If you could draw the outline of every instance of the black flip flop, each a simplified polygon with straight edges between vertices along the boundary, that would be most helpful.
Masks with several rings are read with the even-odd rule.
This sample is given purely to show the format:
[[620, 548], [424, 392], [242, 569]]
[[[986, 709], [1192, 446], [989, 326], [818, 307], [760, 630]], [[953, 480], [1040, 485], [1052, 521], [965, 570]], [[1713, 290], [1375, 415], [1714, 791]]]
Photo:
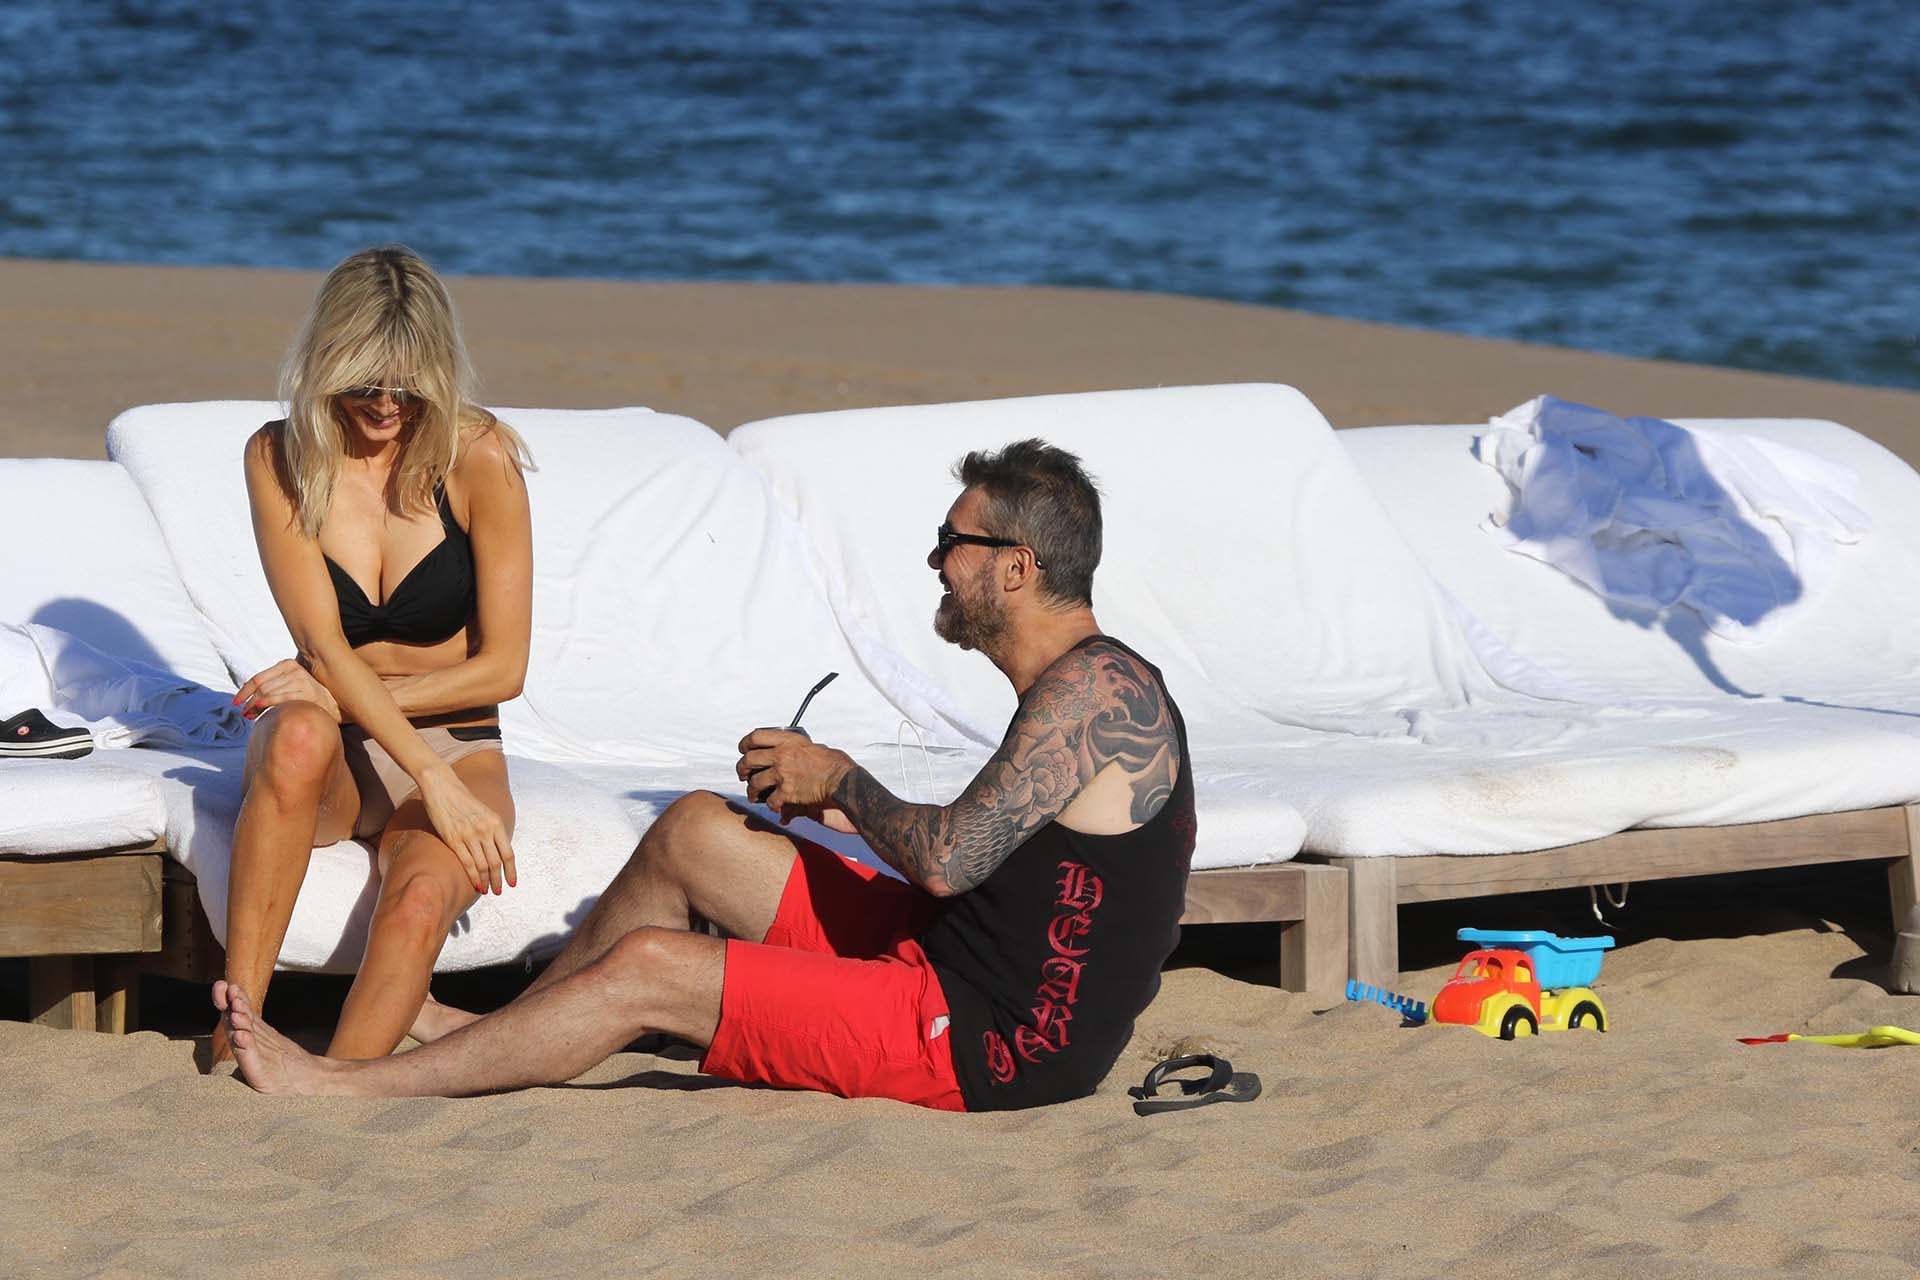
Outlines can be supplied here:
[[[1198, 1054], [1172, 1058], [1158, 1064], [1149, 1071], [1142, 1085], [1129, 1088], [1127, 1093], [1135, 1099], [1134, 1110], [1139, 1115], [1189, 1109], [1217, 1102], [1245, 1102], [1255, 1100], [1261, 1093], [1261, 1080], [1254, 1073], [1234, 1073], [1228, 1059], [1211, 1054]], [[1209, 1074], [1202, 1078], [1182, 1078], [1174, 1073], [1205, 1067]], [[1157, 1096], [1162, 1088], [1177, 1088], [1178, 1093], [1168, 1097]]]

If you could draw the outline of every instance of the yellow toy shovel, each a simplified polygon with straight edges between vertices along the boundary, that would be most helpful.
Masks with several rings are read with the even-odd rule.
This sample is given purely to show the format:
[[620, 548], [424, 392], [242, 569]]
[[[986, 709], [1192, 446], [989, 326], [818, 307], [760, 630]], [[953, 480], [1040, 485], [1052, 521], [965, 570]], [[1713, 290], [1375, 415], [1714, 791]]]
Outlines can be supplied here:
[[1741, 1038], [1739, 1042], [1748, 1045], [1794, 1041], [1803, 1041], [1840, 1047], [1863, 1048], [1875, 1048], [1899, 1045], [1920, 1045], [1920, 1033], [1893, 1026], [1876, 1026], [1863, 1033], [1844, 1035], [1813, 1036], [1789, 1034], [1758, 1038]]

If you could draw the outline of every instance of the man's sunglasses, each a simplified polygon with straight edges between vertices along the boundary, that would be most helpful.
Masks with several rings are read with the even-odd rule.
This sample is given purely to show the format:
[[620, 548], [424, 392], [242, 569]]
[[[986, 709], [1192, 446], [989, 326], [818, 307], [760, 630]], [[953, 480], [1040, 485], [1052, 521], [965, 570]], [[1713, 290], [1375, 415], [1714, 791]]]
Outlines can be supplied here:
[[359, 402], [371, 402], [377, 400], [384, 394], [392, 397], [396, 405], [405, 408], [419, 398], [418, 393], [409, 389], [363, 385], [349, 388], [339, 393], [339, 397]]
[[[1014, 540], [958, 532], [944, 522], [937, 530], [934, 555], [942, 562], [953, 547], [960, 545], [972, 545], [1000, 549], [1022, 546], [1027, 544]], [[1036, 555], [1035, 567], [1041, 569], [1045, 568]]]

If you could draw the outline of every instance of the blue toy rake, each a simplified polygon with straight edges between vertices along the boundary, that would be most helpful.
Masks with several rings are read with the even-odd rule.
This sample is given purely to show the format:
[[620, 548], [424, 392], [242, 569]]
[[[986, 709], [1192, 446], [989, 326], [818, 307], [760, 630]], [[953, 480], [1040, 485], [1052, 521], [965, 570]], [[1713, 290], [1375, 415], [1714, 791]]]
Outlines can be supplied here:
[[1369, 1001], [1379, 1004], [1402, 1014], [1407, 1021], [1414, 1024], [1423, 1024], [1427, 1019], [1427, 1005], [1420, 1001], [1351, 979], [1346, 986], [1346, 998], [1351, 1001]]

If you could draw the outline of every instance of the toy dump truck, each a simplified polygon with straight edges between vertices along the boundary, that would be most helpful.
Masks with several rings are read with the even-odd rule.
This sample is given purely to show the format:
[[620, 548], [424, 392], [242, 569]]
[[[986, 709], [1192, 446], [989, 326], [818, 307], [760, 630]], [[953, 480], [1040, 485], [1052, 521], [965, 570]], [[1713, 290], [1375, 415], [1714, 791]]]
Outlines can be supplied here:
[[1462, 928], [1457, 935], [1461, 940], [1482, 944], [1466, 956], [1432, 1003], [1432, 1020], [1470, 1026], [1488, 1036], [1510, 1041], [1517, 1036], [1585, 1027], [1604, 1032], [1609, 1022], [1604, 1005], [1587, 985], [1598, 978], [1604, 951], [1615, 945], [1612, 936], [1568, 938], [1542, 931], [1499, 931]]

